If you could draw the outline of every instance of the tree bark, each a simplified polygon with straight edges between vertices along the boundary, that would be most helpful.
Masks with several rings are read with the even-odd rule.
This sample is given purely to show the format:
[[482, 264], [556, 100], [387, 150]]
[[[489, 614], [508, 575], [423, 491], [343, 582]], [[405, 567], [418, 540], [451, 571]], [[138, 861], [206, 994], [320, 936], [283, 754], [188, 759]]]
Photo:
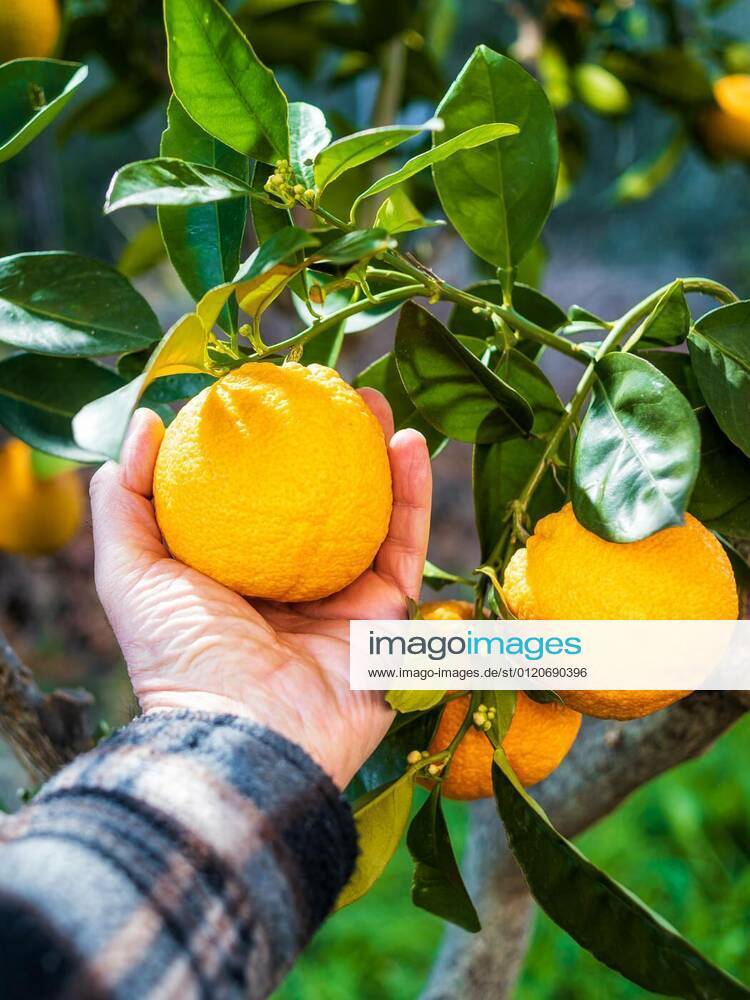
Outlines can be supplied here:
[[[670, 708], [640, 720], [623, 723], [587, 719], [572, 750], [559, 769], [533, 792], [559, 831], [569, 838], [578, 834], [609, 813], [636, 788], [674, 766], [701, 754], [749, 708], [747, 692], [697, 692]], [[469, 995], [475, 1000], [498, 1000], [510, 996], [525, 955], [533, 906], [526, 885], [510, 850], [493, 801], [487, 799], [472, 805], [470, 833], [463, 865], [468, 889], [477, 906], [483, 930], [474, 936], [451, 926], [447, 932], [421, 1000], [453, 1000]]]

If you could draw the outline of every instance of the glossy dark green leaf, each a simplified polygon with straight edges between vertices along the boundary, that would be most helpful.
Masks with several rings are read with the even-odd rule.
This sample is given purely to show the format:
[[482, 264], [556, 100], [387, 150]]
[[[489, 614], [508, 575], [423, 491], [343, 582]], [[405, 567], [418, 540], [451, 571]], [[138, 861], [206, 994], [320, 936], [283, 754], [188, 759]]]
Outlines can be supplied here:
[[338, 323], [309, 340], [304, 344], [303, 359], [306, 365], [315, 363], [335, 368], [344, 342], [345, 330], [345, 323]]
[[121, 168], [113, 177], [106, 195], [105, 213], [110, 213], [123, 208], [136, 205], [177, 206], [200, 205], [247, 197], [251, 192], [249, 184], [214, 168], [176, 158], [163, 157], [131, 163]]
[[[503, 357], [497, 373], [528, 400], [534, 412], [534, 421], [531, 440], [518, 439], [475, 447], [473, 459], [473, 488], [475, 516], [482, 560], [488, 558], [507, 523], [509, 504], [520, 495], [545, 450], [547, 438], [563, 413], [563, 405], [547, 378], [533, 362], [514, 349]], [[540, 518], [560, 508], [565, 501], [564, 478], [549, 468], [533, 495], [526, 511], [531, 529]], [[569, 455], [569, 438], [561, 449], [561, 459], [567, 463]]]
[[393, 413], [395, 429], [399, 430], [408, 427], [414, 428], [425, 436], [431, 456], [436, 456], [447, 444], [448, 438], [429, 424], [419, 413], [406, 392], [398, 370], [394, 353], [389, 352], [362, 371], [354, 380], [353, 385], [358, 388], [369, 386], [383, 393], [390, 405]]
[[721, 431], [709, 411], [703, 410], [698, 416], [701, 433], [701, 464], [688, 508], [690, 512], [710, 528], [724, 533], [731, 537], [743, 539], [750, 537], [750, 461]]
[[307, 188], [312, 188], [315, 183], [313, 167], [315, 159], [331, 142], [332, 135], [327, 126], [325, 116], [321, 110], [313, 105], [302, 102], [294, 102], [289, 105], [289, 123], [290, 163], [297, 181]]
[[708, 960], [661, 917], [653, 912], [638, 898], [595, 866], [553, 828], [541, 809], [501, 768], [509, 766], [499, 752], [492, 770], [496, 802], [511, 847], [533, 896], [550, 918], [599, 960], [640, 986], [655, 993], [695, 1000], [736, 1000], [750, 996], [750, 992], [738, 981]]
[[405, 126], [397, 125], [372, 128], [346, 136], [332, 143], [320, 151], [315, 158], [313, 172], [315, 184], [320, 192], [344, 173], [380, 156], [427, 129], [435, 130], [437, 122], [430, 121], [422, 125], [414, 126]]
[[[567, 317], [564, 311], [555, 302], [538, 290], [525, 284], [517, 282], [513, 286], [513, 308], [525, 318], [550, 331], [555, 331], [566, 323]], [[494, 337], [495, 331], [492, 322], [486, 316], [473, 313], [471, 309], [461, 305], [453, 305], [448, 324], [450, 330], [456, 334], [487, 338]], [[477, 297], [498, 305], [503, 303], [502, 287], [498, 281], [488, 280], [470, 285], [465, 291]]]
[[509, 268], [517, 265], [536, 242], [552, 206], [556, 184], [558, 158], [557, 129], [554, 114], [540, 84], [517, 63], [484, 46], [478, 46], [441, 103], [437, 112], [445, 124], [445, 130], [433, 136], [434, 144], [444, 143], [469, 128], [489, 122], [503, 121], [519, 125], [520, 134], [477, 148], [457, 153], [449, 159], [433, 167], [435, 183], [444, 210], [461, 237], [477, 255], [497, 267]]
[[476, 911], [465, 887], [452, 848], [450, 838], [441, 807], [440, 788], [436, 786], [413, 819], [407, 835], [407, 845], [415, 864], [412, 888], [412, 900], [414, 904], [475, 934], [481, 927]]
[[347, 799], [352, 802], [364, 795], [398, 779], [404, 772], [407, 766], [407, 755], [414, 750], [427, 750], [436, 729], [440, 714], [440, 709], [430, 712], [417, 712], [397, 715], [387, 734], [378, 747], [362, 766], [346, 790]]
[[412, 302], [407, 302], [402, 309], [395, 341], [395, 354], [400, 376], [410, 398], [422, 415], [443, 434], [457, 440], [479, 443], [489, 443], [524, 435], [532, 426], [533, 414], [529, 405], [521, 395], [491, 371], [431, 313]]
[[428, 150], [413, 157], [397, 170], [378, 179], [356, 198], [351, 210], [351, 219], [354, 220], [358, 206], [363, 200], [398, 186], [426, 168], [442, 162], [462, 151], [475, 149], [493, 141], [518, 134], [518, 128], [515, 124], [495, 122], [476, 126], [460, 133]]
[[646, 349], [652, 345], [663, 346], [676, 346], [686, 339], [690, 330], [691, 317], [682, 282], [676, 280], [664, 294], [644, 322], [640, 332], [639, 344]]
[[[197, 301], [211, 288], [231, 280], [239, 267], [242, 242], [246, 223], [248, 202], [246, 198], [235, 198], [229, 201], [203, 205], [175, 206], [161, 206], [158, 210], [158, 218], [164, 244], [171, 262], [191, 296]], [[248, 159], [211, 136], [193, 121], [173, 96], [168, 107], [168, 125], [161, 138], [161, 155], [167, 157], [177, 157], [221, 171], [244, 183], [248, 181]], [[236, 330], [236, 308], [228, 303], [220, 319], [221, 326], [228, 330]]]
[[693, 368], [705, 400], [722, 430], [745, 454], [750, 455], [750, 301], [743, 301], [720, 307], [708, 313], [696, 322], [688, 339], [689, 350]]
[[0, 259], [0, 343], [40, 353], [64, 356], [102, 356], [132, 351], [151, 345], [162, 336], [158, 320], [146, 301], [119, 272], [99, 262], [73, 253], [57, 252], [20, 254]]
[[149, 385], [142, 397], [142, 402], [146, 405], [168, 404], [192, 398], [216, 381], [216, 377], [208, 374], [181, 374], [158, 378]]
[[72, 420], [79, 409], [91, 401], [120, 387], [124, 381], [117, 373], [88, 360], [22, 353], [14, 355], [0, 362], [0, 425], [35, 449], [77, 462], [97, 462], [102, 456], [79, 447], [73, 439]]
[[236, 151], [270, 164], [289, 155], [288, 114], [287, 101], [272, 72], [259, 61], [250, 43], [218, 0], [165, 0], [165, 17], [167, 33], [169, 73], [175, 95], [188, 113], [203, 129]]
[[661, 372], [642, 358], [624, 354], [609, 354], [599, 362], [592, 400], [579, 432], [574, 453], [571, 495], [576, 516], [582, 525], [606, 540], [620, 542], [638, 541], [665, 527], [681, 524], [698, 471], [700, 459], [700, 436], [696, 417], [688, 401]]
[[77, 89], [88, 76], [88, 67], [79, 64], [48, 59], [17, 59], [0, 65], [0, 162], [4, 162], [17, 154], [44, 130], [65, 107]]

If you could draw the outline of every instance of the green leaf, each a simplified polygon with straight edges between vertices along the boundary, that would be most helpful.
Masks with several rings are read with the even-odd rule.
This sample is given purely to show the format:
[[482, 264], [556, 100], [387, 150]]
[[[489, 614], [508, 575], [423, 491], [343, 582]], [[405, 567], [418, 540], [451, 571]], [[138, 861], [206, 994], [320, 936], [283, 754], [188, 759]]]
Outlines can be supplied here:
[[[247, 198], [235, 198], [230, 201], [203, 205], [173, 206], [162, 205], [157, 212], [163, 240], [170, 260], [190, 295], [197, 301], [210, 289], [232, 279], [238, 268], [247, 215]], [[173, 96], [170, 100], [167, 111], [168, 126], [162, 135], [160, 153], [165, 157], [176, 157], [219, 170], [242, 182], [248, 181], [248, 160], [211, 136], [196, 124]], [[220, 321], [223, 328], [232, 331], [236, 329], [236, 309], [228, 303]]]
[[750, 537], [750, 461], [722, 432], [709, 412], [703, 409], [698, 416], [701, 434], [701, 452], [700, 467], [688, 508], [691, 513], [713, 530], [721, 531], [732, 537], [745, 538]]
[[384, 176], [376, 181], [356, 198], [351, 210], [351, 219], [354, 220], [358, 205], [364, 200], [399, 185], [426, 168], [442, 162], [461, 151], [472, 150], [495, 140], [519, 134], [518, 125], [505, 123], [494, 122], [489, 124], [479, 125], [469, 129], [410, 159], [398, 170]]
[[[544, 374], [534, 363], [517, 351], [511, 349], [500, 362], [498, 374], [528, 400], [535, 412], [531, 439], [518, 439], [475, 447], [473, 463], [473, 485], [475, 516], [482, 560], [488, 559], [507, 524], [510, 503], [518, 498], [543, 454], [547, 439], [563, 412], [562, 402]], [[560, 508], [565, 499], [565, 490], [549, 467], [526, 509], [531, 529], [540, 518]], [[568, 461], [569, 438], [561, 446], [562, 460]]]
[[25, 353], [14, 355], [0, 362], [0, 424], [9, 432], [37, 450], [76, 462], [95, 462], [101, 459], [101, 454], [81, 448], [73, 438], [72, 421], [77, 411], [89, 402], [122, 386], [124, 381], [118, 374], [91, 361], [72, 358], [60, 358]]
[[552, 920], [599, 960], [646, 990], [690, 1000], [732, 1000], [750, 995], [743, 985], [708, 960], [638, 898], [595, 866], [554, 829], [540, 807], [518, 786], [502, 752], [497, 752], [493, 769], [493, 781], [496, 801], [509, 843], [534, 898]]
[[651, 345], [666, 346], [676, 346], [686, 339], [690, 330], [691, 317], [682, 282], [678, 280], [674, 282], [659, 300], [654, 308], [644, 322], [639, 332], [639, 344], [646, 349]]
[[294, 102], [289, 105], [289, 127], [290, 163], [295, 174], [297, 181], [309, 189], [315, 185], [313, 166], [316, 156], [331, 143], [332, 135], [327, 126], [324, 113], [314, 105], [302, 102]]
[[447, 692], [443, 691], [411, 690], [391, 690], [386, 693], [386, 701], [396, 712], [405, 713], [420, 711], [425, 711], [435, 707], [440, 703]]
[[248, 197], [252, 190], [248, 183], [216, 169], [180, 159], [164, 157], [130, 163], [119, 169], [112, 179], [105, 200], [105, 213], [109, 214], [122, 208], [136, 205], [179, 206], [202, 205], [232, 199]]
[[263, 312], [305, 265], [296, 261], [298, 253], [304, 249], [317, 246], [319, 242], [315, 236], [298, 227], [290, 226], [280, 230], [254, 251], [248, 259], [240, 268], [234, 278], [238, 300], [242, 309], [255, 318]]
[[481, 926], [476, 911], [463, 883], [451, 844], [441, 805], [439, 784], [437, 784], [413, 819], [407, 835], [407, 845], [415, 864], [412, 888], [412, 899], [414, 904], [473, 933], [479, 932]]
[[48, 59], [16, 59], [0, 65], [0, 164], [17, 154], [44, 130], [64, 108], [88, 74], [88, 67], [79, 64]]
[[324, 246], [312, 259], [321, 260], [336, 264], [346, 264], [370, 257], [396, 246], [396, 241], [391, 238], [384, 229], [355, 230], [335, 239]]
[[399, 430], [408, 427], [414, 428], [425, 436], [430, 453], [434, 458], [447, 444], [447, 437], [438, 431], [422, 417], [407, 394], [400, 376], [394, 352], [389, 352], [362, 371], [354, 380], [353, 385], [357, 388], [369, 386], [378, 390], [386, 397], [392, 409], [395, 429]]
[[472, 581], [468, 578], [459, 576], [443, 569], [428, 560], [425, 560], [423, 575], [423, 582], [428, 585], [431, 589], [438, 591], [442, 590], [445, 586], [459, 585], [472, 586]]
[[666, 527], [683, 523], [685, 510], [698, 472], [700, 439], [696, 417], [688, 401], [664, 375], [644, 359], [624, 354], [608, 354], [598, 363], [592, 401], [579, 432], [574, 453], [571, 495], [575, 514], [582, 525], [606, 540], [618, 542], [638, 541]]
[[361, 804], [354, 807], [354, 817], [360, 850], [357, 859], [354, 873], [336, 901], [335, 908], [337, 910], [357, 900], [371, 888], [383, 872], [399, 844], [410, 814], [414, 781], [413, 774], [409, 772], [382, 791], [370, 794]]
[[419, 411], [435, 428], [448, 437], [475, 443], [489, 443], [523, 435], [531, 429], [534, 417], [530, 406], [520, 394], [491, 371], [432, 314], [414, 303], [408, 301], [402, 309], [395, 341], [395, 353], [399, 374], [409, 396]]
[[315, 363], [330, 367], [335, 368], [343, 346], [345, 333], [344, 324], [339, 323], [309, 340], [304, 344], [303, 359], [305, 366]]
[[0, 259], [0, 342], [39, 353], [67, 356], [101, 356], [132, 351], [152, 345], [162, 335], [158, 321], [150, 307], [122, 274], [100, 262], [67, 252], [23, 253]]
[[392, 235], [408, 232], [425, 228], [431, 228], [444, 225], [443, 220], [429, 220], [422, 215], [402, 188], [398, 188], [379, 206], [375, 220], [375, 226], [383, 229]]
[[[545, 329], [553, 332], [566, 324], [567, 316], [560, 306], [541, 292], [525, 284], [515, 282], [512, 289], [513, 307], [520, 315]], [[473, 313], [471, 309], [461, 305], [454, 305], [448, 321], [449, 329], [456, 334], [487, 339], [494, 337], [496, 332], [491, 320], [487, 316]], [[470, 294], [494, 304], [503, 305], [503, 294], [502, 287], [498, 281], [488, 280], [472, 284], [464, 290]]]
[[320, 151], [315, 158], [313, 172], [315, 184], [320, 192], [344, 173], [378, 157], [426, 130], [433, 131], [440, 127], [440, 123], [432, 120], [418, 126], [402, 126], [398, 125], [378, 127], [351, 134], [335, 141]]
[[704, 397], [717, 422], [729, 439], [750, 457], [750, 301], [743, 301], [720, 307], [708, 313], [696, 322], [688, 338], [689, 352], [694, 372]]
[[554, 114], [540, 84], [515, 62], [483, 46], [478, 46], [437, 109], [445, 124], [445, 131], [434, 137], [434, 143], [444, 143], [469, 128], [488, 122], [505, 121], [518, 125], [520, 133], [503, 141], [464, 151], [433, 167], [435, 183], [441, 203], [450, 221], [473, 252], [494, 266], [507, 269], [517, 265], [536, 242], [553, 204], [558, 162], [557, 130]]
[[165, 0], [165, 17], [167, 33], [169, 73], [175, 95], [188, 113], [204, 130], [238, 152], [270, 164], [289, 156], [288, 115], [287, 101], [272, 72], [260, 62], [247, 39], [218, 0]]
[[516, 708], [517, 698], [517, 691], [482, 691], [480, 695], [480, 704], [484, 704], [488, 708], [494, 708], [496, 713], [495, 717], [487, 734], [493, 744], [497, 748], [501, 745], [510, 728]]

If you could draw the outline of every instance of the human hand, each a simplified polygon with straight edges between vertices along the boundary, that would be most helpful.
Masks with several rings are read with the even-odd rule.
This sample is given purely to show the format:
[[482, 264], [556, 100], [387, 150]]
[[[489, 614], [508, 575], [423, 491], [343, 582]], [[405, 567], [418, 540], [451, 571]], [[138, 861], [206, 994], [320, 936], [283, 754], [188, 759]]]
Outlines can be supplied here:
[[412, 429], [393, 433], [393, 418], [385, 398], [369, 388], [361, 393], [379, 420], [388, 443], [395, 501], [389, 531], [372, 567], [346, 589], [321, 601], [295, 604], [248, 600], [170, 557], [162, 539], [151, 502], [154, 465], [164, 429], [159, 417], [147, 408], [136, 411], [118, 464], [108, 462], [93, 477], [91, 487], [98, 593], [124, 656], [142, 711], [186, 708], [239, 715], [269, 727], [303, 747], [342, 788], [383, 738], [393, 717], [381, 693], [349, 690], [349, 619], [398, 619], [406, 617], [406, 596], [418, 600], [428, 537], [431, 499], [431, 469], [424, 437]]

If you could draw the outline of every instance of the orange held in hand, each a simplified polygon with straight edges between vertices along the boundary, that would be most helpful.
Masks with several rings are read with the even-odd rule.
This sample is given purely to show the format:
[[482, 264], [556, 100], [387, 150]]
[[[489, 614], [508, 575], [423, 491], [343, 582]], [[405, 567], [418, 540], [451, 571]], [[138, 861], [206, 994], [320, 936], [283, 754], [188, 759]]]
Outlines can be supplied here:
[[61, 18], [58, 0], [3, 0], [0, 4], [0, 63], [19, 58], [46, 58], [53, 54], [59, 35]]
[[[684, 525], [667, 528], [641, 541], [623, 544], [606, 541], [584, 528], [575, 517], [570, 503], [539, 521], [525, 549], [517, 550], [506, 568], [503, 589], [509, 609], [520, 619], [604, 620], [613, 619], [735, 619], [738, 613], [738, 599], [732, 568], [720, 543], [698, 520], [686, 513]], [[690, 692], [682, 691], [560, 691], [565, 703], [583, 713], [603, 718], [626, 719], [640, 717], [667, 706]]]
[[[570, 749], [577, 735], [581, 720], [579, 713], [558, 703], [539, 704], [518, 691], [514, 716], [502, 746], [519, 780], [526, 786], [542, 781], [558, 767]], [[445, 798], [466, 800], [487, 797], [493, 795], [491, 771], [494, 748], [484, 732], [472, 725], [458, 745], [441, 785]], [[470, 702], [470, 695], [447, 702], [429, 749], [429, 753], [433, 754], [446, 749], [466, 717]], [[448, 620], [471, 619], [472, 606], [462, 601], [425, 602], [422, 606], [423, 618], [429, 620]]]
[[32, 464], [32, 450], [20, 440], [11, 440], [0, 450], [0, 550], [30, 556], [51, 554], [65, 545], [77, 533], [82, 520], [84, 505], [83, 487], [75, 471], [66, 471], [49, 478], [41, 479], [35, 476]]
[[388, 530], [392, 504], [390, 468], [382, 428], [361, 397], [331, 369], [318, 365], [249, 363], [231, 373], [190, 400], [167, 429], [156, 463], [154, 490], [156, 514], [166, 544], [176, 558], [243, 595], [285, 601], [304, 601], [325, 597], [349, 585], [371, 564]]

